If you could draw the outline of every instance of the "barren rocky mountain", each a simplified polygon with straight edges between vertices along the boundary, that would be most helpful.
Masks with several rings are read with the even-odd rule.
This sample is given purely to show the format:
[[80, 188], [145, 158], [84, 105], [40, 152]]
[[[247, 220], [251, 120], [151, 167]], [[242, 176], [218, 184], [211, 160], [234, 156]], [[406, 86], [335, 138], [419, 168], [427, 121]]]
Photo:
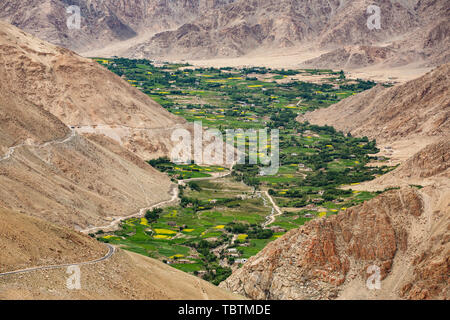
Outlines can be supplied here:
[[[170, 199], [171, 184], [168, 178], [110, 139], [100, 136], [90, 140], [71, 130], [46, 110], [17, 96], [4, 86], [6, 79], [2, 77], [0, 104], [1, 123], [0, 130], [0, 205], [36, 216], [42, 217], [49, 221], [81, 229], [94, 225], [100, 226], [109, 224], [112, 217], [131, 215], [146, 206]], [[5, 75], [2, 64], [0, 74]]]
[[[450, 6], [447, 1], [423, 0], [419, 1], [411, 1], [409, 6], [403, 3], [404, 15], [398, 15], [393, 8], [399, 8], [399, 3], [393, 3], [391, 8], [387, 3], [390, 1], [385, 1], [380, 5], [381, 11], [381, 29], [367, 33], [367, 28], [363, 28], [365, 20], [355, 24], [350, 16], [337, 17], [336, 21], [346, 21], [330, 27], [328, 31], [321, 36], [320, 44], [322, 48], [340, 47], [318, 57], [303, 62], [303, 65], [315, 67], [330, 67], [348, 69], [360, 68], [372, 65], [381, 65], [389, 67], [395, 67], [409, 64], [414, 65], [435, 66], [449, 62], [450, 30], [449, 16], [450, 12]], [[349, 11], [353, 14], [364, 9], [367, 4], [362, 1], [354, 1], [352, 5], [360, 4], [359, 9], [343, 11], [346, 16]], [[345, 37], [350, 35], [354, 38], [369, 39], [369, 41], [347, 41]]]
[[[449, 237], [450, 217], [450, 171], [449, 167], [450, 145], [447, 140], [442, 140], [422, 150], [394, 171], [373, 181], [362, 184], [359, 188], [366, 190], [371, 187], [381, 190], [385, 187], [403, 186], [398, 190], [388, 191], [369, 201], [328, 218], [314, 220], [297, 229], [291, 231], [279, 239], [271, 243], [219, 286], [254, 299], [446, 299], [450, 297], [448, 278], [450, 247]], [[366, 271], [372, 264], [380, 268], [381, 290], [370, 290], [366, 284], [373, 271]], [[426, 186], [419, 190], [408, 185], [419, 182]]]
[[250, 1], [237, 1], [227, 6], [204, 12], [202, 16], [195, 20], [185, 24], [173, 31], [168, 31], [157, 34], [149, 41], [130, 49], [130, 53], [147, 57], [172, 55], [187, 58], [224, 57], [241, 55], [262, 46], [273, 46], [290, 47], [303, 41], [312, 40], [329, 21], [330, 13], [335, 11], [339, 5], [339, 1], [301, 1], [286, 0], [282, 1], [266, 0], [254, 0]]
[[[83, 136], [66, 125], [73, 122], [78, 125], [83, 121], [88, 125], [96, 121], [103, 123], [132, 125], [159, 129], [162, 124], [168, 129], [179, 120], [118, 77], [89, 61], [78, 57], [65, 49], [54, 47], [24, 33], [13, 27], [2, 23], [0, 34], [0, 123], [0, 205], [54, 222], [79, 229], [109, 224], [113, 218], [137, 213], [140, 209], [172, 198], [172, 184], [167, 176], [154, 169], [129, 150], [133, 149], [132, 143], [123, 143], [128, 149], [119, 144], [120, 139], [115, 140], [95, 132]], [[141, 149], [156, 154], [162, 148], [153, 148], [151, 144], [143, 144]], [[158, 145], [160, 140], [156, 139], [150, 143]]]
[[[369, 15], [367, 7], [374, 4], [368, 0], [324, 0], [308, 1], [286, 0], [279, 1], [269, 0], [194, 0], [184, 1], [146, 0], [132, 1], [128, 0], [98, 1], [29, 1], [4, 1], [0, 6], [0, 19], [13, 24], [43, 39], [90, 56], [95, 55], [109, 56], [116, 55], [139, 58], [176, 59], [201, 59], [247, 56], [251, 57], [254, 53], [295, 48], [300, 52], [312, 54], [301, 54], [297, 63], [306, 66], [315, 67], [351, 69], [374, 65], [393, 67], [412, 65], [419, 67], [435, 66], [449, 61], [449, 22], [450, 8], [447, 0], [385, 0], [376, 2], [381, 11], [381, 29], [370, 30], [367, 26]], [[81, 30], [69, 30], [65, 24], [69, 14], [64, 11], [70, 4], [81, 7]]]
[[[43, 265], [50, 265], [80, 262], [94, 260], [106, 255], [108, 249], [104, 246], [100, 245], [89, 236], [63, 228], [33, 217], [1, 208], [0, 211], [0, 273], [33, 267]], [[45, 242], [46, 246], [41, 245]]]
[[83, 58], [68, 50], [51, 45], [25, 33], [14, 27], [0, 22], [0, 53], [3, 59], [2, 86], [12, 94], [20, 96], [26, 101], [40, 106], [49, 111], [67, 125], [83, 132], [104, 134], [145, 159], [149, 159], [168, 154], [171, 147], [170, 135], [173, 129], [184, 124], [185, 120], [172, 115], [136, 88], [132, 87], [124, 80], [110, 72], [92, 60]]
[[450, 98], [449, 93], [450, 77], [450, 64], [445, 64], [419, 78], [404, 84], [387, 88], [379, 85], [367, 91], [344, 100], [328, 108], [315, 111], [307, 114], [302, 118], [316, 124], [325, 125], [323, 124], [333, 125], [336, 129], [359, 136], [364, 135], [383, 143], [397, 141], [403, 139], [411, 139], [415, 137], [426, 137], [431, 142], [438, 137], [449, 134], [450, 128]]
[[[21, 274], [0, 276], [0, 299], [163, 299], [239, 299], [241, 298], [214, 286], [207, 282], [178, 270], [155, 260], [116, 248], [115, 253], [108, 259], [94, 264], [80, 265], [81, 275], [81, 290], [69, 290], [66, 286], [66, 282], [70, 274], [66, 273], [66, 267], [49, 270], [39, 270]], [[105, 256], [108, 250], [105, 245], [85, 235], [12, 211], [0, 209], [0, 273], [26, 268], [53, 265], [57, 264], [78, 263], [96, 260]]]
[[[429, 208], [425, 207], [423, 198], [436, 191], [430, 187], [423, 191], [419, 192], [411, 188], [389, 191], [363, 204], [325, 219], [314, 220], [297, 229], [291, 231], [279, 239], [271, 243], [219, 286], [254, 299], [333, 299], [337, 298], [354, 299], [397, 299], [401, 298], [420, 299], [432, 298], [449, 299], [448, 289], [449, 247], [448, 235], [449, 217], [448, 192], [441, 197], [442, 204], [434, 204]], [[381, 289], [371, 291], [366, 285], [367, 278], [375, 271], [367, 272], [367, 267], [374, 265], [380, 268]]]
[[369, 15], [366, 8], [373, 3], [365, 0], [351, 1], [303, 1], [285, 0], [281, 1], [263, 0], [240, 1], [206, 12], [198, 19], [185, 24], [175, 30], [158, 33], [149, 40], [130, 49], [128, 54], [137, 57], [170, 57], [182, 59], [197, 59], [242, 56], [262, 47], [266, 50], [295, 47], [301, 50], [315, 49], [329, 52], [311, 60], [303, 61], [303, 65], [319, 67], [348, 69], [381, 63], [392, 66], [397, 66], [420, 62], [424, 64], [436, 65], [448, 61], [448, 23], [449, 9], [448, 2], [429, 0], [420, 1], [410, 0], [397, 1], [387, 0], [376, 2], [381, 10], [381, 29], [370, 30], [367, 26]]
[[[78, 0], [31, 0], [21, 1], [5, 0], [0, 3], [0, 19], [10, 23], [26, 31], [54, 44], [63, 46], [72, 50], [83, 51], [96, 48], [100, 48], [110, 43], [123, 41], [143, 34], [149, 36], [154, 33], [178, 27], [182, 24], [195, 18], [201, 11], [221, 6], [229, 3], [234, 0], [191, 0], [181, 1], [159, 0], [111, 0], [107, 1], [99, 0], [82, 1]], [[79, 6], [81, 18], [80, 29], [69, 29], [67, 25], [67, 19], [74, 14], [65, 11], [72, 5]]]

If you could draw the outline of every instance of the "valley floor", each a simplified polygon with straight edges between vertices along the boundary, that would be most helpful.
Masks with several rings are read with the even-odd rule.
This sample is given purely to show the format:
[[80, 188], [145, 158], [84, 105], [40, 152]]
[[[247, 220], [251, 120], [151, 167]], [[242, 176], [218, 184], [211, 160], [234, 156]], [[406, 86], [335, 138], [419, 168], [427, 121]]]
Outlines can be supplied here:
[[[354, 190], [361, 182], [372, 179], [393, 169], [395, 163], [390, 163], [388, 157], [381, 156], [374, 141], [344, 135], [327, 126], [315, 126], [295, 121], [299, 114], [329, 105], [372, 87], [375, 83], [368, 81], [347, 79], [343, 73], [330, 70], [308, 69], [229, 68], [200, 68], [182, 63], [153, 63], [147, 60], [111, 59], [100, 58], [96, 60], [123, 77], [133, 86], [138, 88], [160, 103], [171, 112], [190, 121], [201, 121], [204, 127], [220, 129], [256, 129], [270, 127], [280, 129], [280, 152], [281, 166], [274, 176], [259, 175], [261, 165], [234, 165], [231, 171], [224, 167], [173, 164], [166, 157], [148, 161], [152, 166], [169, 175], [178, 185], [178, 196], [180, 203], [143, 209], [139, 214], [114, 224], [119, 230], [98, 228], [90, 230], [98, 239], [138, 253], [156, 258], [176, 268], [199, 276], [217, 285], [268, 244], [289, 231], [317, 218], [334, 215], [375, 196], [383, 191], [372, 192]], [[109, 128], [109, 134], [118, 128]]]

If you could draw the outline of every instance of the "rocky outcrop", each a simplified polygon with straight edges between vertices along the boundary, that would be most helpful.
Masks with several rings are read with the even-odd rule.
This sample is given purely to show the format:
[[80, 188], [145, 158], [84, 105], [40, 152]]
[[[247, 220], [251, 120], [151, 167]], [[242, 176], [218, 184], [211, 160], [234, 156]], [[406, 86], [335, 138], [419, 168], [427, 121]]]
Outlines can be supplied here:
[[391, 174], [403, 178], [408, 177], [427, 178], [443, 174], [450, 178], [449, 172], [450, 164], [450, 137], [448, 136], [441, 140], [428, 146], [421, 150], [409, 159]]
[[360, 68], [383, 62], [389, 57], [393, 56], [396, 51], [388, 47], [366, 46], [345, 46], [331, 51], [316, 58], [304, 62], [303, 64], [307, 66], [313, 66], [319, 68], [328, 68], [332, 66], [335, 68], [345, 69]]
[[255, 50], [277, 50], [291, 47], [318, 49], [326, 52], [318, 57], [303, 62], [302, 66], [325, 68], [340, 68], [351, 69], [381, 64], [385, 66], [401, 66], [418, 62], [424, 65], [433, 66], [448, 62], [448, 5], [445, 0], [436, 1], [430, 0], [421, 1], [415, 5], [412, 1], [405, 0], [399, 1], [385, 0], [376, 2], [381, 11], [380, 16], [381, 28], [370, 30], [367, 26], [368, 17], [367, 8], [375, 3], [367, 0], [349, 1], [315, 1], [311, 2], [287, 0], [278, 1], [268, 0], [241, 0], [213, 10], [204, 11], [200, 17], [181, 26], [177, 29], [158, 33], [149, 39], [130, 48], [126, 53], [132, 57], [191, 59], [200, 59], [222, 57], [234, 57], [250, 54]]
[[292, 230], [282, 237], [271, 243], [225, 281], [220, 286], [253, 299], [324, 299], [337, 297], [343, 287], [354, 281], [364, 283], [368, 277], [367, 268], [372, 265], [379, 266], [381, 281], [389, 276], [396, 257], [400, 252], [405, 252], [408, 248], [411, 237], [411, 226], [423, 213], [423, 202], [418, 192], [410, 188], [387, 192], [361, 205], [349, 209], [329, 218], [314, 220], [297, 229]]

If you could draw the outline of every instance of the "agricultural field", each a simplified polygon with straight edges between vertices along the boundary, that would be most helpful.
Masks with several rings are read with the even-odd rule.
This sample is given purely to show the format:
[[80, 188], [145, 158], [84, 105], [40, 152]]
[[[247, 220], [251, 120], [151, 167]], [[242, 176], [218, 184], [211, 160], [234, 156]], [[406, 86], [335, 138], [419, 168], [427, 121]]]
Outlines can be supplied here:
[[[191, 122], [201, 121], [204, 128], [214, 128], [224, 133], [226, 129], [279, 129], [280, 168], [274, 176], [261, 173], [262, 164], [236, 164], [232, 169], [218, 166], [200, 166], [196, 164], [173, 164], [166, 158], [151, 160], [149, 164], [168, 175], [179, 184], [180, 205], [146, 213], [146, 217], [124, 220], [119, 231], [108, 234], [96, 234], [100, 240], [119, 245], [126, 249], [162, 260], [176, 268], [198, 275], [215, 284], [220, 283], [236, 268], [284, 233], [311, 220], [343, 212], [350, 207], [374, 197], [377, 193], [351, 190], [351, 186], [372, 179], [393, 169], [383, 164], [387, 159], [377, 156], [376, 142], [364, 137], [356, 137], [340, 132], [329, 126], [318, 126], [296, 120], [298, 116], [308, 111], [328, 106], [374, 86], [375, 82], [347, 79], [342, 71], [324, 70], [276, 70], [264, 68], [196, 68], [187, 64], [156, 63], [148, 60], [97, 59], [97, 61], [151, 97], [169, 111]], [[265, 224], [274, 211], [269, 198], [273, 200], [282, 212], [269, 225]], [[246, 136], [242, 142], [247, 147], [250, 141]], [[316, 79], [312, 82], [302, 82], [303, 78]], [[245, 149], [246, 157], [250, 156], [250, 150]], [[268, 154], [272, 148], [269, 138]]]
[[[253, 246], [247, 239], [247, 235], [241, 233], [237, 234], [226, 230], [227, 226], [234, 223], [247, 224], [258, 226], [264, 222], [266, 216], [270, 214], [271, 208], [265, 204], [261, 196], [256, 195], [250, 187], [232, 180], [223, 178], [217, 184], [206, 181], [191, 182], [184, 187], [180, 186], [181, 202], [179, 206], [169, 207], [147, 213], [143, 218], [132, 218], [122, 222], [118, 231], [106, 235], [101, 232], [97, 234], [100, 240], [120, 246], [125, 249], [161, 260], [181, 270], [198, 274], [216, 284], [224, 279], [221, 275], [230, 273], [227, 249], [237, 246], [242, 242], [246, 242]], [[221, 270], [224, 274], [217, 274], [217, 270]]]
[[194, 164], [175, 164], [170, 162], [168, 158], [161, 158], [157, 159], [151, 160], [150, 159], [149, 164], [161, 171], [167, 173], [171, 178], [183, 180], [197, 178], [205, 178], [212, 177], [217, 174], [225, 174], [230, 171], [227, 168], [218, 166], [201, 166]]

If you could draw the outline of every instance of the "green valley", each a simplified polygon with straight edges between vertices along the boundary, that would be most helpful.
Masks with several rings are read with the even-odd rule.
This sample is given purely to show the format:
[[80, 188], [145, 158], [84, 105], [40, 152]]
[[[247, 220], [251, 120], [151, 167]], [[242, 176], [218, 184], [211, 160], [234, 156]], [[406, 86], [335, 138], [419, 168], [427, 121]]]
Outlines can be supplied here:
[[[279, 130], [280, 167], [276, 175], [260, 175], [261, 164], [236, 164], [231, 168], [216, 166], [205, 167], [194, 164], [173, 164], [168, 158], [150, 159], [149, 164], [168, 175], [178, 184], [180, 205], [148, 211], [145, 217], [130, 219], [122, 222], [118, 231], [106, 234], [100, 231], [95, 235], [99, 240], [119, 245], [128, 250], [159, 259], [179, 269], [198, 275], [215, 284], [220, 283], [236, 268], [284, 233], [310, 220], [336, 214], [373, 197], [378, 193], [354, 191], [351, 187], [394, 169], [383, 164], [387, 159], [375, 156], [379, 152], [375, 141], [342, 133], [329, 126], [318, 126], [296, 120], [305, 112], [331, 105], [347, 97], [373, 87], [375, 82], [347, 79], [344, 73], [330, 70], [278, 70], [263, 68], [198, 68], [185, 64], [157, 63], [146, 60], [117, 59], [97, 59], [97, 61], [151, 97], [169, 111], [190, 121], [201, 121], [205, 128], [214, 128], [224, 133], [228, 129], [258, 129], [267, 128]], [[376, 161], [376, 167], [367, 165]]]

